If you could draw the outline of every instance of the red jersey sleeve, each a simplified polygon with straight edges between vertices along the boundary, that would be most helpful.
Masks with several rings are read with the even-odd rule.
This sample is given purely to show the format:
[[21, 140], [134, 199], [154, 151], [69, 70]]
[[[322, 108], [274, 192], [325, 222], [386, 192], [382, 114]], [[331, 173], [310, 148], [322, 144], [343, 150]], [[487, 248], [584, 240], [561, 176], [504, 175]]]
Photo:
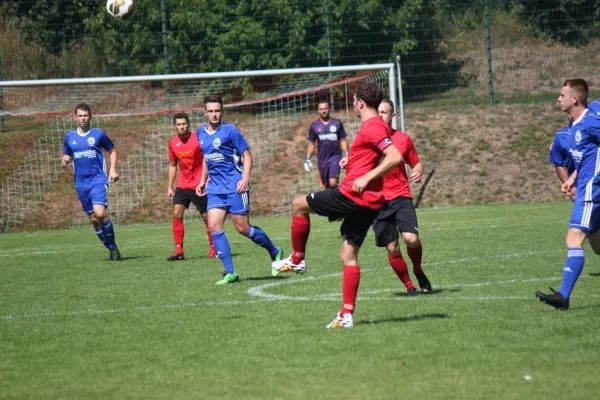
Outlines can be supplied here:
[[406, 150], [406, 152], [404, 156], [405, 161], [408, 165], [412, 167], [418, 163], [420, 161], [417, 153], [416, 148], [411, 138], [407, 135]]
[[172, 146], [172, 141], [170, 141], [168, 145], [169, 153], [169, 159], [172, 163], [173, 162], [177, 160], [177, 158]]
[[390, 138], [392, 133], [391, 129], [385, 122], [381, 121], [381, 123], [372, 124], [369, 128], [369, 133], [366, 137], [367, 143], [378, 149], [381, 152], [390, 145], [393, 143]]

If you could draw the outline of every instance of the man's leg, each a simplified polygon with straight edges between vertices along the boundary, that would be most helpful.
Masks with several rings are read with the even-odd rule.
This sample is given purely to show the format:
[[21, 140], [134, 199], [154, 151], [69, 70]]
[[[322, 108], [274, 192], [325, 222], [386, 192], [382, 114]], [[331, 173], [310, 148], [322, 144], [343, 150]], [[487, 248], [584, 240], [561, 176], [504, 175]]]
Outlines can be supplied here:
[[220, 208], [210, 208], [207, 213], [209, 230], [210, 229], [217, 255], [221, 260], [225, 269], [223, 279], [216, 282], [216, 284], [223, 284], [232, 283], [240, 279], [235, 272], [232, 260], [230, 245], [223, 229], [224, 222], [227, 215], [227, 210]]
[[536, 291], [536, 296], [543, 302], [552, 306], [560, 310], [565, 310], [569, 308], [569, 299], [572, 291], [584, 265], [584, 252], [583, 245], [586, 237], [584, 231], [570, 227], [565, 240], [568, 250], [563, 269], [563, 277], [561, 287], [557, 292], [550, 288], [553, 293], [547, 294]]
[[93, 212], [92, 213], [88, 215], [90, 222], [91, 222], [98, 237], [105, 247], [108, 249], [108, 245], [104, 236], [104, 234], [102, 230], [102, 225], [98, 219], [96, 217]]
[[110, 259], [113, 261], [117, 261], [121, 259], [120, 253], [116, 244], [114, 229], [112, 222], [106, 211], [106, 206], [101, 204], [94, 204], [93, 207], [94, 210], [93, 215], [101, 224], [101, 229], [105, 238], [107, 246], [110, 252]]
[[[184, 227], [183, 218], [186, 206], [183, 204], [174, 204], [173, 209], [172, 231], [175, 245], [175, 251], [166, 259], [170, 261], [180, 260], [184, 260], [184, 249], [183, 245], [184, 239]], [[177, 201], [176, 197], [173, 201]]]
[[408, 266], [401, 253], [399, 244], [397, 239], [392, 242], [388, 243], [387, 248], [388, 256], [388, 260], [395, 273], [405, 286], [407, 291], [410, 296], [417, 296], [417, 291], [415, 287], [410, 278], [408, 271]]
[[217, 257], [217, 251], [215, 250], [211, 232], [208, 226], [208, 218], [207, 214], [208, 200], [207, 196], [198, 196], [195, 191], [188, 191], [190, 199], [200, 213], [203, 220], [205, 224], [205, 229], [207, 236], [208, 241], [210, 248], [207, 258], [213, 258]]
[[360, 246], [352, 241], [345, 239], [343, 240], [340, 251], [340, 256], [343, 266], [342, 291], [342, 297], [343, 305], [341, 310], [333, 321], [326, 326], [328, 328], [348, 328], [353, 327], [353, 315], [356, 305], [356, 301], [360, 280], [360, 267], [358, 263], [357, 257]]
[[281, 259], [282, 257], [282, 252], [280, 248], [274, 245], [266, 233], [260, 228], [249, 223], [249, 214], [241, 215], [236, 215], [232, 214], [231, 217], [233, 223], [239, 233], [251, 239], [255, 243], [267, 250], [272, 260]]
[[81, 204], [84, 211], [88, 216], [92, 224], [96, 234], [105, 247], [108, 249], [108, 245], [104, 236], [102, 229], [102, 224], [94, 214], [94, 210], [92, 202], [91, 191], [90, 189], [76, 189]]
[[341, 173], [341, 168], [339, 165], [339, 161], [342, 159], [335, 159], [329, 164], [328, 169], [327, 176], [328, 174], [328, 187], [331, 188], [335, 188], [338, 186], [340, 171]]
[[422, 244], [419, 238], [415, 233], [407, 232], [402, 232], [402, 238], [407, 247], [407, 252], [413, 266], [413, 271], [419, 283], [419, 285], [423, 293], [431, 293], [432, 289], [431, 284], [424, 272], [422, 268]]
[[213, 258], [217, 257], [217, 252], [214, 246], [214, 243], [210, 229], [209, 229], [207, 212], [205, 211], [205, 212], [201, 213], [202, 218], [205, 224], [205, 229], [207, 236], [208, 241], [210, 248], [207, 258]]

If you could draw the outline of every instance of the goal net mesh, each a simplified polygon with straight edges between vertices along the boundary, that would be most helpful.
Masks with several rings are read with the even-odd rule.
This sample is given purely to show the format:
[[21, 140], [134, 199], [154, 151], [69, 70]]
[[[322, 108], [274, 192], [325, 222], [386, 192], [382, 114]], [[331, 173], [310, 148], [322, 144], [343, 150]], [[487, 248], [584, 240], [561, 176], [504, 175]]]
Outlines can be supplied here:
[[[331, 116], [342, 120], [351, 142], [360, 125], [352, 110], [353, 93], [362, 80], [376, 81], [386, 92], [389, 88], [387, 71], [350, 73], [320, 73], [299, 75], [189, 81], [137, 82], [110, 84], [64, 85], [24, 87], [5, 87], [2, 92], [5, 111], [1, 115], [0, 153], [3, 161], [0, 167], [0, 231], [67, 228], [90, 223], [81, 208], [73, 183], [72, 167], [62, 167], [60, 162], [65, 133], [77, 127], [73, 112], [75, 105], [84, 101], [92, 106], [92, 126], [104, 129], [115, 144], [119, 157], [117, 168], [120, 179], [108, 189], [110, 217], [118, 224], [168, 222], [171, 218], [172, 206], [167, 196], [168, 141], [175, 133], [171, 115], [176, 112], [188, 112], [192, 131], [205, 123], [202, 99], [209, 93], [222, 95], [225, 101], [224, 120], [236, 124], [249, 143], [254, 161], [251, 179], [251, 210], [253, 215], [271, 216], [290, 214], [292, 201], [296, 196], [321, 189], [317, 168], [307, 174], [302, 167], [307, 145], [306, 138], [310, 124], [318, 118], [316, 109], [319, 102], [327, 101], [332, 104]], [[191, 207], [185, 215], [186, 220], [199, 219], [199, 213]]]

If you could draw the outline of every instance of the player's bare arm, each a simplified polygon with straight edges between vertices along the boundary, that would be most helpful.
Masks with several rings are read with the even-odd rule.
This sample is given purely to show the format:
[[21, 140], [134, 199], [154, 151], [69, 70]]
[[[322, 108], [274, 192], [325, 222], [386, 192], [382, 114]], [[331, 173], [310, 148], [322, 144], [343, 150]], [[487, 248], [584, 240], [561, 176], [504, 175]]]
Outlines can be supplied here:
[[61, 161], [62, 166], [67, 166], [70, 162], [71, 164], [72, 158], [68, 155], [63, 153]]
[[175, 161], [170, 161], [168, 169], [168, 182], [167, 197], [171, 200], [173, 200], [174, 194], [173, 185], [176, 177], [177, 167], [177, 162]]
[[410, 177], [411, 181], [415, 183], [419, 183], [420, 182], [422, 177], [423, 169], [421, 162], [418, 162], [418, 163], [414, 165], [410, 165], [411, 169], [412, 169]]
[[206, 161], [204, 158], [203, 163], [202, 172], [200, 181], [196, 189], [196, 193], [200, 196], [205, 196], [206, 194], [206, 183], [208, 179], [208, 170], [206, 165]]
[[566, 194], [568, 195], [570, 192], [574, 187], [576, 181], [577, 175], [577, 170], [575, 170], [572, 174], [561, 186], [561, 191]]
[[556, 173], [562, 184], [563, 183], [569, 178], [568, 173], [565, 167], [561, 166], [555, 166]]
[[246, 193], [249, 189], [249, 185], [250, 177], [252, 166], [252, 157], [250, 151], [246, 150], [242, 155], [243, 171], [243, 175], [242, 179], [237, 184], [237, 193]]
[[113, 149], [109, 150], [110, 156], [110, 166], [109, 179], [109, 183], [114, 183], [118, 181], [119, 180], [119, 176], [117, 172], [116, 171], [116, 166], [118, 158], [118, 154], [115, 148], [111, 148]]
[[381, 177], [395, 168], [403, 161], [403, 157], [394, 145], [388, 145], [383, 151], [384, 157], [378, 166], [353, 182], [352, 189], [356, 192], [362, 193], [371, 180]]

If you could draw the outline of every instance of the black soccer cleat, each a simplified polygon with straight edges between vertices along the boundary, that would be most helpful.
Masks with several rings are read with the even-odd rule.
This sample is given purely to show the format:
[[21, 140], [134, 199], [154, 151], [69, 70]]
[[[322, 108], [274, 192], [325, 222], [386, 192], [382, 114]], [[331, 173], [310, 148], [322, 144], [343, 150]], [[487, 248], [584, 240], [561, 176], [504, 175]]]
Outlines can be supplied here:
[[168, 261], [173, 261], [184, 260], [184, 254], [179, 252], [175, 251], [168, 257], [167, 258]]
[[407, 290], [407, 292], [408, 296], [412, 297], [413, 296], [418, 296], [418, 290], [417, 292], [416, 288], [413, 287]]
[[424, 273], [420, 273], [422, 274], [416, 275], [421, 291], [425, 294], [429, 294], [432, 293], [432, 287], [430, 282]]
[[117, 247], [113, 247], [115, 248], [109, 250], [110, 252], [110, 260], [112, 261], [116, 261], [121, 260], [121, 255]]
[[551, 288], [549, 288], [552, 294], [546, 294], [538, 291], [534, 294], [538, 297], [540, 301], [551, 306], [552, 306], [558, 310], [569, 310], [569, 299], [564, 299], [562, 295]]

